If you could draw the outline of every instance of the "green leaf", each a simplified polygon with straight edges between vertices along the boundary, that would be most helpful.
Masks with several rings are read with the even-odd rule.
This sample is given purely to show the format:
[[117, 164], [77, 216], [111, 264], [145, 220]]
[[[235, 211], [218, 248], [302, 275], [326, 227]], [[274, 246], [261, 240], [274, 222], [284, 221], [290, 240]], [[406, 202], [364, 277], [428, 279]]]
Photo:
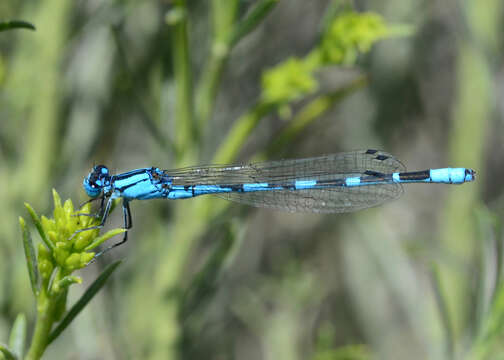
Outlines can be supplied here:
[[87, 251], [91, 250], [97, 247], [109, 239], [121, 233], [123, 233], [127, 231], [126, 229], [112, 229], [114, 230], [110, 230], [106, 233], [96, 238], [91, 244], [87, 246], [84, 250]]
[[263, 0], [258, 3], [250, 12], [243, 21], [242, 21], [236, 26], [235, 30], [232, 35], [231, 40], [231, 46], [235, 44], [242, 38], [256, 28], [261, 22], [265, 16], [269, 14], [274, 7], [278, 4], [279, 0]]
[[6, 21], [0, 22], [0, 31], [4, 31], [9, 30], [22, 28], [32, 30], [36, 30], [35, 26], [30, 23], [24, 21], [16, 20], [12, 20], [10, 21]]
[[22, 359], [23, 357], [25, 346], [27, 325], [26, 318], [24, 314], [20, 313], [16, 318], [11, 331], [10, 336], [9, 342], [9, 346], [19, 359]]
[[217, 281], [237, 239], [237, 235], [235, 229], [230, 225], [226, 230], [225, 236], [219, 243], [203, 267], [194, 278], [189, 286], [182, 295], [180, 313], [181, 321], [184, 322], [188, 316], [192, 315], [196, 311], [201, 310], [202, 306], [207, 303], [214, 295], [217, 289]]
[[72, 284], [80, 284], [82, 283], [82, 279], [76, 276], [66, 276], [63, 278], [54, 285], [55, 288], [59, 290], [61, 289], [62, 290], [66, 289]]
[[29, 231], [26, 226], [25, 220], [21, 217], [19, 217], [19, 221], [22, 231], [24, 251], [30, 279], [32, 290], [35, 296], [37, 296], [39, 292], [39, 277], [38, 266], [32, 239]]
[[68, 288], [64, 288], [56, 298], [55, 301], [55, 307], [54, 316], [55, 322], [60, 321], [63, 317], [65, 313], [66, 309], [68, 293]]
[[443, 294], [441, 282], [441, 277], [439, 267], [436, 263], [431, 263], [431, 270], [430, 274], [431, 278], [431, 282], [438, 310], [444, 337], [444, 341], [448, 358], [454, 358], [455, 347], [454, 340], [454, 332], [452, 324], [453, 324], [448, 308], [447, 301]]
[[47, 345], [48, 345], [58, 337], [75, 318], [86, 306], [104, 285], [110, 276], [116, 269], [121, 262], [121, 259], [109, 265], [89, 287], [79, 300], [76, 302], [63, 319], [58, 325], [51, 333], [48, 338]]
[[44, 230], [41, 222], [40, 219], [32, 207], [27, 203], [25, 203], [25, 207], [26, 207], [31, 217], [33, 222], [37, 229], [43, 241], [46, 245], [51, 251], [54, 251], [55, 247], [53, 243], [48, 239]]
[[475, 298], [475, 312], [473, 321], [471, 321], [472, 333], [478, 334], [482, 329], [485, 319], [491, 307], [496, 293], [487, 290], [490, 289], [499, 290], [499, 283], [498, 266], [495, 266], [498, 261], [499, 251], [495, 251], [498, 249], [497, 231], [498, 217], [484, 207], [477, 207], [474, 212], [476, 221], [478, 241], [480, 248], [478, 252], [480, 259], [478, 262], [480, 267], [479, 272], [479, 280], [476, 282], [477, 286], [477, 290]]
[[5, 345], [0, 343], [0, 354], [2, 354], [5, 358], [7, 360], [16, 360], [18, 359], [16, 355]]

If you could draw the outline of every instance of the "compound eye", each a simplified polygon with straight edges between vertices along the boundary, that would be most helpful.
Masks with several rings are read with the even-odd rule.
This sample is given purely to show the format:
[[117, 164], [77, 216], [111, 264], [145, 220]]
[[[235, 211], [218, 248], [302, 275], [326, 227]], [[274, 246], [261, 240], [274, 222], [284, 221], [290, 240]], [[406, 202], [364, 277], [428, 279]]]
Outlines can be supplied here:
[[93, 188], [98, 188], [102, 187], [102, 181], [101, 176], [102, 176], [99, 172], [95, 171], [93, 171], [93, 172], [89, 174], [87, 181], [90, 187]]
[[97, 165], [95, 166], [94, 167], [94, 171], [98, 176], [103, 175], [107, 175], [109, 172], [107, 167], [103, 165]]
[[89, 182], [90, 186], [93, 188], [100, 188], [101, 186], [101, 181], [99, 180], [93, 179], [95, 180], [91, 179]]

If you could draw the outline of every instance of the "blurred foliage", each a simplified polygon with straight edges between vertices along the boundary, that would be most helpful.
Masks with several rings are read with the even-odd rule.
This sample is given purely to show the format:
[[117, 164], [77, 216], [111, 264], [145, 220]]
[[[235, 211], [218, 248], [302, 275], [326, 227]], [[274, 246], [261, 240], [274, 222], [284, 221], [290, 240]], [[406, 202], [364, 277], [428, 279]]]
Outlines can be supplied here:
[[320, 62], [323, 64], [334, 64], [353, 65], [356, 61], [359, 53], [364, 53], [369, 51], [376, 41], [389, 37], [399, 35], [403, 36], [408, 35], [412, 35], [412, 31], [408, 27], [402, 26], [388, 26], [382, 17], [373, 13], [360, 13], [350, 12], [341, 15], [331, 23], [323, 37], [320, 49]]
[[305, 96], [314, 92], [317, 88], [317, 83], [312, 74], [312, 69], [302, 60], [291, 58], [273, 69], [266, 71], [262, 79], [263, 93], [264, 101], [267, 102], [279, 103], [297, 100]]
[[[0, 288], [0, 358], [37, 357], [46, 346], [45, 358], [167, 359], [184, 358], [296, 359], [445, 358], [495, 359], [502, 355], [502, 217], [504, 213], [502, 177], [504, 116], [501, 104], [504, 43], [499, 40], [504, 17], [503, 1], [431, 4], [415, 1], [388, 0], [381, 2], [254, 0], [75, 2], [48, 0], [36, 3], [7, 0], [0, 4], [2, 18], [29, 20], [0, 23], [0, 29], [36, 27], [36, 31], [0, 32]], [[467, 166], [477, 169], [477, 182], [459, 187], [411, 186], [402, 200], [380, 208], [349, 215], [286, 214], [264, 210], [256, 211], [209, 198], [172, 202], [164, 201], [134, 202], [130, 242], [80, 270], [84, 283], [93, 281], [85, 292], [72, 284], [81, 280], [70, 273], [89, 263], [91, 251], [114, 232], [101, 236], [92, 231], [71, 235], [82, 223], [96, 221], [91, 217], [73, 217], [73, 204], [55, 201], [54, 219], [40, 218], [28, 207], [42, 242], [33, 245], [28, 227], [22, 219], [22, 243], [16, 221], [25, 200], [47, 214], [50, 204], [49, 189], [54, 186], [66, 197], [85, 199], [81, 181], [93, 163], [105, 163], [117, 172], [154, 165], [167, 168], [265, 158], [300, 157], [368, 147], [385, 148], [413, 167]], [[112, 258], [128, 255], [119, 272]], [[49, 319], [42, 317], [40, 303], [49, 304]]]
[[320, 71], [323, 66], [334, 65], [354, 65], [359, 54], [368, 52], [373, 44], [379, 40], [398, 34], [405, 35], [412, 34], [404, 27], [388, 26], [378, 14], [367, 14], [348, 12], [339, 15], [331, 22], [322, 36], [321, 43], [302, 59], [291, 58], [271, 69], [265, 71], [262, 77], [262, 96], [264, 102], [281, 104], [298, 100], [316, 91], [319, 86], [314, 76], [316, 71]]
[[35, 27], [31, 24], [24, 21], [14, 20], [12, 21], [4, 21], [0, 22], [0, 31], [12, 30], [13, 29], [24, 29], [35, 30]]

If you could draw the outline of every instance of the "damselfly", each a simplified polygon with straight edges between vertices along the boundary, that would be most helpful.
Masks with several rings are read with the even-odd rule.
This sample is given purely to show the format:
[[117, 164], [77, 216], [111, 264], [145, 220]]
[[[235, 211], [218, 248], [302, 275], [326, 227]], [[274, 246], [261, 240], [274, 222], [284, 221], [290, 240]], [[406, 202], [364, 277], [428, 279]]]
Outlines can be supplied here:
[[[101, 224], [81, 231], [104, 227], [114, 199], [121, 198], [125, 229], [131, 229], [132, 223], [129, 202], [133, 200], [143, 200], [159, 198], [176, 199], [185, 199], [203, 195], [215, 195], [222, 198], [254, 206], [297, 212], [310, 212], [333, 213], [350, 212], [376, 206], [399, 197], [403, 193], [402, 183], [433, 183], [460, 184], [475, 180], [475, 171], [467, 168], [453, 168], [431, 169], [407, 173], [403, 164], [393, 156], [377, 149], [334, 154], [310, 158], [274, 161], [244, 165], [216, 165], [192, 167], [173, 170], [162, 170], [156, 167], [138, 169], [115, 175], [110, 174], [108, 168], [103, 165], [95, 166], [82, 183], [86, 192], [91, 199], [101, 199]], [[127, 242], [127, 231], [121, 241], [108, 249]]]

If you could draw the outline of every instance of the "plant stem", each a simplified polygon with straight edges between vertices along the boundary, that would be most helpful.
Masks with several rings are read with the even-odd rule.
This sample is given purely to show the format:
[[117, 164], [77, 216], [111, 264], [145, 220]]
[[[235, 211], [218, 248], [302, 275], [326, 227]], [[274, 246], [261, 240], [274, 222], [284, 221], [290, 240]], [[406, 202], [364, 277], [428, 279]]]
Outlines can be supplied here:
[[243, 21], [240, 22], [236, 27], [232, 37], [230, 45], [233, 46], [242, 38], [256, 28], [271, 11], [278, 4], [279, 0], [262, 0], [253, 8]]
[[175, 110], [177, 135], [176, 140], [177, 148], [183, 151], [192, 148], [194, 144], [195, 134], [195, 128], [193, 112], [192, 81], [188, 40], [188, 33], [187, 28], [188, 24], [187, 17], [187, 5], [185, 0], [176, 0], [174, 9], [170, 12], [176, 15], [172, 18], [167, 18], [167, 22], [172, 25], [173, 41], [172, 40], [174, 78], [176, 90], [176, 99]]
[[53, 285], [51, 284], [56, 284], [69, 273], [58, 267], [52, 271], [54, 275], [52, 281], [47, 280], [43, 281], [43, 285], [37, 298], [37, 316], [34, 333], [32, 339], [30, 347], [25, 360], [36, 360], [41, 358], [45, 350], [49, 344], [50, 335], [54, 322], [57, 321], [57, 311], [59, 307], [58, 297], [61, 295], [61, 291], [56, 293], [52, 291]]
[[213, 35], [210, 53], [210, 58], [206, 65], [199, 85], [196, 94], [196, 115], [200, 128], [204, 128], [213, 111], [214, 106], [220, 82], [222, 70], [229, 56], [231, 49], [231, 39], [235, 22], [238, 4], [238, 0], [212, 0], [213, 30]]
[[47, 294], [47, 289], [42, 289], [37, 299], [37, 316], [34, 334], [32, 340], [31, 345], [26, 357], [26, 360], [36, 360], [41, 358], [47, 346], [49, 336], [54, 320], [54, 315], [56, 302]]
[[214, 163], [229, 163], [235, 158], [239, 151], [243, 146], [246, 140], [257, 126], [263, 117], [274, 109], [276, 104], [268, 102], [259, 102], [248, 112], [243, 115], [236, 121], [226, 137], [220, 146], [217, 150], [213, 160]]
[[196, 116], [198, 121], [198, 125], [202, 128], [204, 128], [213, 111], [214, 106], [217, 95], [217, 91], [220, 81], [222, 70], [227, 59], [227, 48], [223, 47], [212, 46], [211, 56], [202, 76], [202, 79], [200, 85], [197, 90], [196, 103]]
[[61, 62], [64, 56], [64, 43], [68, 30], [68, 25], [66, 21], [72, 8], [71, 2], [53, 0], [39, 3], [38, 15], [33, 21], [40, 27], [36, 37], [26, 43], [30, 48], [23, 48], [23, 54], [24, 58], [37, 57], [36, 65], [25, 66], [21, 69], [15, 69], [20, 72], [18, 81], [29, 79], [38, 79], [30, 84], [30, 94], [37, 94], [37, 96], [29, 96], [29, 100], [24, 104], [30, 115], [26, 124], [23, 137], [28, 145], [18, 167], [19, 171], [17, 175], [30, 176], [32, 180], [24, 186], [23, 194], [28, 198], [37, 198], [41, 192], [47, 185], [54, 174], [51, 172], [52, 166], [56, 161], [62, 137], [57, 135], [63, 118], [58, 115], [58, 110], [62, 97], [62, 79]]
[[344, 87], [327, 94], [322, 95], [316, 98], [303, 107], [282, 132], [270, 145], [265, 152], [256, 157], [256, 160], [263, 160], [273, 155], [277, 155], [303, 131], [307, 127], [336, 104], [345, 99], [347, 96], [364, 87], [368, 84], [368, 79], [366, 75], [360, 76]]

